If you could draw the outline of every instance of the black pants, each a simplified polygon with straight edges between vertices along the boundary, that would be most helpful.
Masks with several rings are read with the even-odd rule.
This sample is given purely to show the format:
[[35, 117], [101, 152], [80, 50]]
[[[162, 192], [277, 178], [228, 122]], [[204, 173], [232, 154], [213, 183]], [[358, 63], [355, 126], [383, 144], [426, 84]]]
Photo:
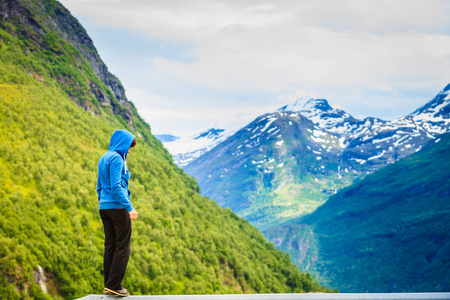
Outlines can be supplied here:
[[99, 211], [104, 227], [105, 238], [104, 245], [104, 286], [113, 290], [118, 290], [122, 289], [121, 284], [125, 274], [130, 254], [130, 245], [132, 228], [131, 221], [129, 214], [125, 209], [107, 209]]

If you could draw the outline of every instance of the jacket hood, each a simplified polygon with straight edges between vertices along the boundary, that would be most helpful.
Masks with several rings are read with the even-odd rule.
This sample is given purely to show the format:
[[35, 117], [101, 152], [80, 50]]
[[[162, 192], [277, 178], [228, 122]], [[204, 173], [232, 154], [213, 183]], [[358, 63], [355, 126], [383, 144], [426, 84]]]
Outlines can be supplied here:
[[135, 136], [127, 130], [125, 129], [121, 129], [123, 130], [116, 130], [113, 134], [110, 141], [109, 150], [117, 152], [121, 156], [125, 158], [132, 143], [135, 138]]

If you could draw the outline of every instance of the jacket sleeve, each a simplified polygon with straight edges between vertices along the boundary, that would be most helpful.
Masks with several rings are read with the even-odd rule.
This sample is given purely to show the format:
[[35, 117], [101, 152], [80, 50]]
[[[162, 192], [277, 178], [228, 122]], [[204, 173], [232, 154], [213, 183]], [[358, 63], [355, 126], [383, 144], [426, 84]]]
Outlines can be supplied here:
[[134, 209], [131, 203], [127, 196], [128, 192], [123, 189], [121, 182], [121, 175], [123, 164], [123, 159], [118, 156], [113, 156], [110, 166], [110, 181], [112, 191], [112, 195], [114, 199], [118, 201], [122, 206], [124, 208], [129, 212]]
[[102, 187], [101, 188], [100, 177], [98, 174], [97, 187], [98, 200], [100, 200]]

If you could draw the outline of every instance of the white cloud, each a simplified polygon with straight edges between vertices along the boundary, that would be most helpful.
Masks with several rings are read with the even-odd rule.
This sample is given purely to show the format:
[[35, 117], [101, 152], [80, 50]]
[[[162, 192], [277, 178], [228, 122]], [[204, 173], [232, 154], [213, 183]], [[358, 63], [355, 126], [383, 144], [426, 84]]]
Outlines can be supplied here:
[[[210, 98], [211, 105], [187, 109], [186, 102], [195, 107], [195, 100], [176, 99], [161, 91], [154, 90], [150, 87], [134, 87], [140, 89], [147, 89], [148, 96], [136, 103], [142, 114], [153, 120], [159, 120], [170, 116], [198, 123], [209, 121], [203, 116], [209, 114], [217, 118], [222, 118], [213, 111], [215, 100], [219, 109], [224, 109], [221, 93], [225, 91], [266, 93], [274, 95], [273, 106], [292, 101], [305, 93], [324, 98], [356, 115], [364, 114], [364, 109], [368, 112], [377, 105], [380, 117], [393, 118], [393, 109], [399, 112], [399, 107], [412, 106], [403, 110], [410, 112], [428, 100], [417, 97], [406, 99], [403, 90], [433, 90], [437, 93], [450, 78], [450, 2], [442, 0], [376, 0], [266, 1], [246, 0], [242, 1], [208, 0], [183, 1], [179, 0], [151, 1], [138, 0], [61, 0], [73, 13], [83, 15], [90, 23], [136, 31], [149, 37], [179, 41], [195, 46], [188, 50], [193, 59], [187, 63], [176, 56], [162, 56], [142, 57], [154, 68], [148, 78], [149, 82], [166, 82], [173, 80], [202, 89], [215, 90], [219, 96]], [[228, 114], [236, 114], [243, 106], [250, 110], [255, 109], [254, 104], [234, 106], [230, 103]], [[128, 83], [134, 79], [128, 73], [118, 76], [127, 76]], [[178, 107], [189, 112], [185, 116]], [[143, 76], [139, 71], [133, 76]], [[130, 99], [137, 99], [132, 92]], [[272, 106], [265, 102], [261, 106]]]
[[314, 86], [347, 86], [360, 85], [370, 89], [384, 89], [396, 84], [403, 86], [422, 84], [433, 84], [438, 80], [450, 76], [449, 62], [450, 54], [450, 36], [438, 34], [424, 34], [413, 31], [386, 35], [377, 35], [370, 33], [336, 33], [326, 29], [314, 28], [293, 28], [291, 32], [275, 33], [270, 37], [263, 31], [254, 31], [242, 40], [236, 40], [234, 36], [220, 35], [211, 38], [209, 42], [197, 50], [198, 60], [192, 63], [183, 63], [167, 59], [157, 58], [153, 61], [160, 71], [194, 82], [198, 82], [217, 89], [240, 89], [257, 88], [273, 92], [281, 89]]
[[141, 30], [146, 33], [156, 36], [191, 39], [195, 37], [201, 37], [235, 25], [259, 27], [305, 26], [324, 27], [355, 31], [374, 31], [372, 32], [407, 30], [411, 29], [422, 30], [436, 30], [449, 25], [448, 15], [450, 3], [444, 0], [338, 0], [323, 0], [319, 1], [299, 0], [280, 0], [257, 1], [251, 0], [237, 1], [217, 0], [213, 1], [203, 0], [184, 1], [180, 0], [150, 1], [146, 0], [64, 0], [60, 1], [76, 13], [82, 14], [97, 22], [111, 26], [124, 27], [135, 30]]
[[[279, 107], [276, 105], [243, 104], [239, 106], [234, 106], [228, 107], [221, 105], [213, 105], [208, 106], [200, 105], [196, 105], [195, 101], [181, 101], [177, 102], [167, 98], [163, 95], [155, 94], [150, 94], [145, 90], [130, 89], [127, 93], [139, 110], [140, 115], [151, 125], [153, 133], [160, 134], [169, 132], [178, 136], [184, 136], [200, 128], [212, 126], [213, 124], [219, 128], [233, 128], [246, 125], [259, 115], [264, 113], [273, 111]], [[205, 100], [200, 99], [201, 103]]]
[[197, 45], [195, 63], [184, 64], [172, 59], [154, 58], [154, 62], [162, 71], [190, 81], [205, 84], [212, 88], [225, 89], [259, 88], [275, 91], [285, 88], [296, 88], [311, 85], [335, 86], [360, 84], [372, 88], [380, 88], [394, 84], [417, 84], [424, 79], [431, 83], [444, 76], [449, 76], [448, 60], [450, 53], [450, 36], [441, 34], [423, 33], [416, 30], [428, 30], [446, 25], [449, 8], [447, 2], [436, 1], [268, 1], [263, 4], [259, 1], [137, 1], [102, 0], [86, 2], [79, 0], [66, 0], [62, 2], [100, 23], [142, 31], [151, 36], [187, 40]]

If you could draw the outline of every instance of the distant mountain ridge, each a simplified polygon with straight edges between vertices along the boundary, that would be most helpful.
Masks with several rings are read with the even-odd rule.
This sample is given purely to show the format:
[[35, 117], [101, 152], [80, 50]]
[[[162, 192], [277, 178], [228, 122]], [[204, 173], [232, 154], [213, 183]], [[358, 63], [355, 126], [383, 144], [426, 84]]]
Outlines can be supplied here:
[[[390, 163], [405, 155], [397, 151], [404, 151], [408, 154], [413, 153], [407, 150], [413, 145], [420, 145], [429, 139], [433, 139], [438, 135], [448, 131], [449, 125], [449, 86], [446, 86], [435, 98], [409, 115], [391, 121], [387, 121], [377, 118], [368, 117], [362, 120], [354, 118], [349, 114], [342, 110], [332, 108], [327, 100], [308, 97], [298, 99], [292, 104], [281, 107], [276, 111], [290, 111], [302, 114], [321, 129], [339, 136], [340, 147], [349, 152], [348, 159], [355, 158], [361, 163], [378, 159], [385, 160], [381, 164]], [[199, 157], [224, 141], [238, 130], [232, 131], [210, 127], [192, 134], [175, 143], [168, 140], [164, 142], [166, 147], [173, 156], [175, 163], [183, 167], [192, 162]], [[369, 147], [368, 143], [373, 142], [380, 143], [389, 142], [381, 147]], [[211, 134], [211, 132], [225, 130], [227, 134]], [[402, 149], [398, 148], [409, 141], [408, 149]], [[201, 142], [195, 141], [200, 137], [205, 137]], [[388, 143], [395, 147], [385, 149]], [[361, 150], [365, 150], [367, 155], [361, 155]], [[354, 149], [362, 147], [366, 149]]]
[[263, 115], [232, 135], [218, 143], [183, 167], [186, 171], [197, 179], [204, 194], [214, 198], [222, 207], [229, 207], [260, 228], [264, 229], [293, 217], [311, 212], [331, 195], [355, 180], [420, 150], [426, 143], [449, 130], [448, 106], [450, 85], [448, 85], [433, 99], [410, 115], [390, 121], [370, 117], [360, 120], [341, 110], [332, 108], [326, 99], [301, 98], [291, 105], [284, 106], [274, 112]]
[[175, 163], [179, 166], [182, 167], [187, 165], [225, 140], [235, 132], [233, 130], [210, 127], [195, 132], [188, 136], [169, 139], [160, 140], [172, 155]]
[[[366, 131], [372, 127], [367, 124], [373, 124], [386, 123], [383, 120], [375, 118], [368, 118], [361, 120], [356, 119], [349, 114], [342, 110], [332, 108], [329, 104], [327, 100], [323, 99], [305, 98], [300, 98], [291, 105], [286, 105], [277, 110], [282, 111], [291, 111], [300, 113], [322, 129], [333, 133], [345, 136], [350, 135], [361, 134], [361, 131]], [[342, 140], [342, 147], [344, 147], [346, 141]]]
[[355, 135], [350, 137], [350, 143], [344, 152], [344, 158], [357, 160], [362, 164], [366, 162], [384, 164], [393, 162], [401, 158], [418, 151], [429, 141], [435, 139], [440, 135], [449, 132], [450, 119], [449, 114], [450, 104], [449, 99], [450, 85], [447, 85], [439, 94], [425, 105], [414, 112], [410, 115], [387, 122], [375, 127], [364, 135]]

